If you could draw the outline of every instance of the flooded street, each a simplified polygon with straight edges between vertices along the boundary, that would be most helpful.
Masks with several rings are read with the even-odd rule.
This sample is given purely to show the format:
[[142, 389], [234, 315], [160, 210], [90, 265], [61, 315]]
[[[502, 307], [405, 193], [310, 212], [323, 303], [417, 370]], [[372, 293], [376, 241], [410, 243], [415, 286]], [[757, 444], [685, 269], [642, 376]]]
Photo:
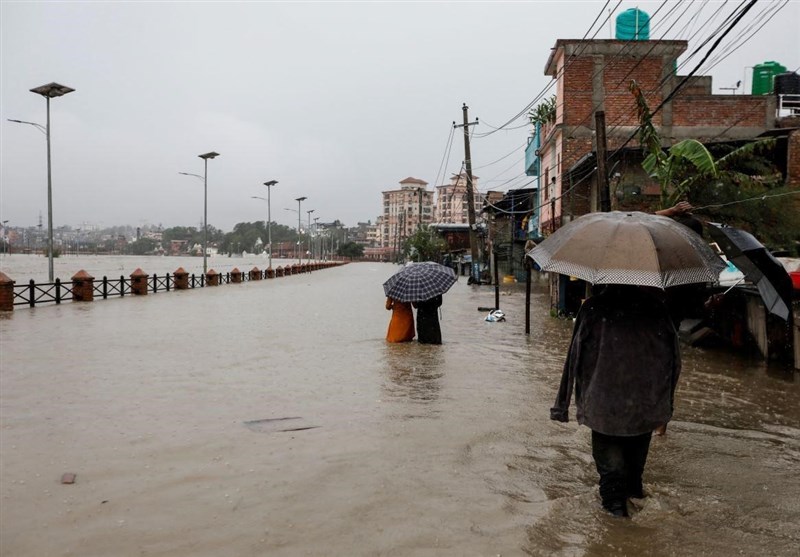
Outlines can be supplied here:
[[[7, 556], [239, 556], [358, 555], [417, 556], [796, 555], [800, 537], [800, 388], [796, 374], [723, 352], [685, 348], [674, 419], [665, 438], [654, 437], [644, 477], [646, 497], [630, 520], [610, 518], [600, 507], [588, 428], [549, 420], [573, 322], [550, 318], [546, 282], [534, 285], [530, 336], [524, 335], [525, 285], [502, 285], [500, 304], [508, 321], [488, 324], [477, 308], [494, 305], [494, 288], [469, 286], [463, 276], [444, 297], [441, 320], [444, 345], [387, 344], [384, 339], [389, 319], [381, 285], [398, 267], [389, 264], [356, 263], [280, 279], [79, 304], [22, 308], [0, 316], [0, 409], [2, 453], [0, 476], [0, 555]], [[59, 483], [64, 472], [78, 474], [73, 486]], [[30, 278], [3, 270], [20, 284]], [[147, 272], [173, 272], [173, 265]]]

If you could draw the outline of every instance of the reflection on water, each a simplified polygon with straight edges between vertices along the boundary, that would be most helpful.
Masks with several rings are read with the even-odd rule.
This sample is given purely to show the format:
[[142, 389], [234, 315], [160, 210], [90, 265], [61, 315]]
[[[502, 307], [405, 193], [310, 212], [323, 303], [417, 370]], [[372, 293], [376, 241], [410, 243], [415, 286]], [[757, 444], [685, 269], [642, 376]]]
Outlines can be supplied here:
[[[261, 555], [526, 555], [547, 556], [796, 555], [800, 537], [800, 383], [793, 374], [724, 352], [687, 348], [668, 435], [653, 440], [643, 480], [648, 497], [637, 502], [631, 520], [612, 520], [600, 508], [588, 428], [549, 421], [573, 321], [549, 318], [547, 287], [537, 283], [533, 288], [531, 335], [524, 335], [524, 286], [504, 284], [499, 301], [508, 321], [489, 324], [480, 308], [494, 303], [494, 289], [458, 282], [443, 299], [441, 346], [385, 343], [388, 320], [381, 284], [397, 269], [394, 265], [362, 263], [275, 280], [151, 296], [18, 310], [0, 316], [0, 396], [2, 460], [0, 475], [0, 555], [168, 555], [172, 556]], [[77, 473], [77, 483], [64, 487], [58, 481], [64, 471]]]
[[[421, 345], [415, 342], [409, 343], [386, 343], [384, 351], [384, 362], [387, 381], [382, 385], [386, 397], [397, 399], [406, 399], [412, 402], [423, 403], [431, 403], [438, 399], [441, 386], [440, 380], [443, 375], [443, 353], [440, 347], [435, 345]], [[425, 415], [429, 416], [433, 409], [425, 409]]]

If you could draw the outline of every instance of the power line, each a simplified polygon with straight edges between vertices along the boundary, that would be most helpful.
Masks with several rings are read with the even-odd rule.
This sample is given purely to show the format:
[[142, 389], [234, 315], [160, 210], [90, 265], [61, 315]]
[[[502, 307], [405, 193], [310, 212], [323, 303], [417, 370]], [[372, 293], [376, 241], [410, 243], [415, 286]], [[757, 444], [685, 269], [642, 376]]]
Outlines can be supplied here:
[[763, 201], [772, 198], [781, 197], [791, 195], [796, 195], [800, 194], [800, 190], [796, 190], [792, 191], [773, 194], [764, 194], [740, 200], [717, 204], [712, 204], [691, 208], [695, 212], [711, 208], [718, 208], [743, 203], [753, 201]]

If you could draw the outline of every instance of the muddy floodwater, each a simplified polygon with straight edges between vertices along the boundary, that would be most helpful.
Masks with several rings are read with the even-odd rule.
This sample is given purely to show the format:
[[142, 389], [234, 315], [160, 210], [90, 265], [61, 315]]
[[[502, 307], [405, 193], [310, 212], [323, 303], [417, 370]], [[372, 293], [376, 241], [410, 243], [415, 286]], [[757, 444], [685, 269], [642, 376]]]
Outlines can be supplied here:
[[[381, 285], [398, 268], [392, 264], [356, 263], [308, 274], [195, 290], [28, 308], [0, 315], [0, 407], [2, 463], [0, 470], [0, 552], [1, 556], [463, 556], [591, 556], [798, 555], [800, 541], [800, 387], [796, 373], [721, 351], [685, 348], [674, 419], [665, 438], [654, 438], [644, 478], [646, 494], [629, 519], [612, 519], [600, 508], [588, 428], [548, 420], [573, 322], [549, 317], [546, 284], [534, 284], [529, 337], [524, 334], [525, 285], [503, 284], [500, 300], [507, 322], [483, 321], [495, 299], [492, 286], [468, 286], [463, 278], [445, 295], [441, 318], [444, 345], [388, 344], [383, 340], [389, 320]], [[76, 473], [75, 484], [61, 484], [63, 473]]]

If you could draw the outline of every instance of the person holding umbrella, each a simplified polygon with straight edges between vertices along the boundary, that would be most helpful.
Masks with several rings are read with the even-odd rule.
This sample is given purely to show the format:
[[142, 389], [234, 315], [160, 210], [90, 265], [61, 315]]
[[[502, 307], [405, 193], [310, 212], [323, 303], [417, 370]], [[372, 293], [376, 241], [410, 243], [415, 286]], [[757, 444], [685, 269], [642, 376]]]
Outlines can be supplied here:
[[385, 295], [393, 300], [403, 302], [410, 302], [417, 310], [417, 338], [420, 343], [431, 344], [441, 344], [442, 340], [438, 316], [438, 309], [442, 303], [442, 296], [457, 280], [453, 269], [434, 262], [421, 262], [417, 263], [409, 263], [383, 283]]
[[599, 489], [603, 507], [614, 516], [628, 516], [627, 498], [644, 498], [642, 478], [651, 439], [651, 432], [672, 418], [674, 395], [681, 369], [680, 350], [676, 330], [658, 289], [625, 285], [608, 285], [598, 294], [587, 299], [578, 314], [555, 405], [551, 410], [551, 419], [562, 422], [568, 421], [568, 409], [574, 385], [578, 422], [592, 429], [592, 454], [599, 476]]
[[392, 310], [392, 315], [386, 337], [387, 342], [394, 343], [410, 342], [415, 337], [414, 317], [411, 304], [407, 302], [403, 302], [387, 297], [385, 306], [387, 310]]
[[666, 287], [715, 281], [725, 264], [698, 235], [667, 217], [635, 212], [606, 212], [583, 215], [557, 231], [529, 252], [529, 256], [546, 272], [556, 272], [578, 277], [603, 289], [585, 301], [577, 316], [555, 403], [550, 412], [551, 420], [568, 422], [568, 409], [574, 390], [578, 422], [592, 429], [592, 454], [599, 477], [599, 488], [602, 506], [614, 516], [628, 516], [627, 500], [644, 496], [642, 478], [653, 430], [668, 422], [672, 416], [675, 390], [681, 369], [680, 348], [674, 324], [664, 301]]
[[442, 338], [438, 315], [439, 308], [442, 303], [442, 296], [439, 295], [427, 300], [416, 302], [412, 304], [417, 311], [417, 320], [418, 342], [425, 344], [442, 344]]

